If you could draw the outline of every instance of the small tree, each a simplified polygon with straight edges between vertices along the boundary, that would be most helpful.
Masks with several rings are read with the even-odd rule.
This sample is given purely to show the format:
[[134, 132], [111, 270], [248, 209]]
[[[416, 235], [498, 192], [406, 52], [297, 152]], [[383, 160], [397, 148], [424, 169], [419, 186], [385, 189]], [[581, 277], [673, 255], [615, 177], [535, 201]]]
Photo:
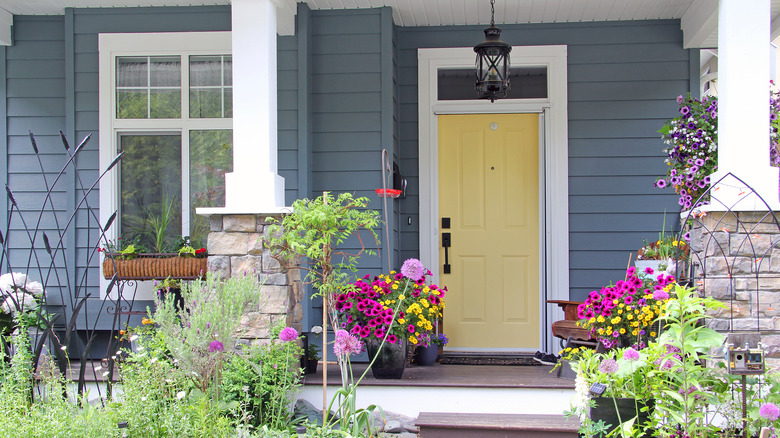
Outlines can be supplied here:
[[[322, 196], [313, 200], [305, 199], [294, 201], [292, 213], [283, 216], [280, 220], [269, 218], [269, 222], [274, 222], [269, 227], [265, 243], [271, 250], [274, 258], [287, 267], [293, 267], [296, 261], [303, 258], [308, 261], [308, 266], [301, 266], [307, 273], [304, 279], [304, 284], [312, 284], [316, 291], [311, 297], [322, 296], [323, 302], [323, 330], [327, 333], [328, 315], [333, 328], [338, 329], [338, 313], [335, 309], [335, 293], [349, 287], [360, 256], [364, 253], [375, 254], [372, 250], [366, 248], [361, 232], [368, 232], [378, 245], [379, 240], [374, 228], [379, 225], [379, 213], [374, 210], [366, 209], [369, 201], [366, 197], [354, 198], [350, 193], [342, 193], [336, 198], [324, 191]], [[323, 406], [326, 406], [327, 362], [327, 336], [323, 336]], [[355, 237], [360, 247], [354, 251], [346, 251], [338, 247], [351, 237]]]

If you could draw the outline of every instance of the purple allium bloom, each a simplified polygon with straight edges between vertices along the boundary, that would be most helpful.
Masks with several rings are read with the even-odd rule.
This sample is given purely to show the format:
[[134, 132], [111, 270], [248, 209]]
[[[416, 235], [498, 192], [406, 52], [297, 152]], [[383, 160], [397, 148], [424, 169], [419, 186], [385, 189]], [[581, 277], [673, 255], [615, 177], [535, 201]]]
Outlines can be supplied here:
[[422, 263], [417, 259], [411, 258], [406, 260], [403, 264], [401, 268], [401, 274], [406, 277], [414, 281], [417, 281], [423, 278], [425, 274], [425, 269]]
[[624, 351], [623, 355], [623, 359], [630, 361], [637, 361], [639, 358], [639, 352], [633, 348], [629, 348]]
[[355, 336], [344, 330], [338, 330], [335, 335], [335, 339], [333, 348], [334, 352], [337, 356], [347, 356], [353, 354], [358, 354], [362, 349], [362, 342]]
[[780, 415], [780, 408], [773, 403], [765, 403], [761, 405], [759, 412], [760, 416], [771, 421], [776, 421]]
[[669, 298], [669, 294], [666, 291], [662, 290], [656, 290], [653, 294], [653, 298], [656, 300], [665, 300]]
[[214, 353], [215, 352], [220, 352], [224, 351], [224, 346], [220, 341], [216, 340], [210, 343], [208, 348], [210, 352]]
[[298, 334], [296, 330], [294, 328], [290, 327], [285, 327], [280, 333], [279, 337], [281, 341], [288, 342], [293, 341], [297, 339], [298, 338]]
[[600, 372], [607, 374], [612, 374], [618, 371], [618, 366], [617, 362], [613, 359], [606, 359], [602, 361], [598, 368]]

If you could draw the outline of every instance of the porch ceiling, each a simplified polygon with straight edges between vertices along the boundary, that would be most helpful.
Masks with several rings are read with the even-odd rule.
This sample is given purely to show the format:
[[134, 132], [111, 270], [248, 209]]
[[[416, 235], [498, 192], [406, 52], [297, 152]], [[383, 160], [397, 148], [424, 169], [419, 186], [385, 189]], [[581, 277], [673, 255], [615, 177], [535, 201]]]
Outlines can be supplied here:
[[[498, 0], [495, 5], [497, 24], [527, 23], [609, 21], [659, 19], [681, 19], [685, 37], [685, 47], [717, 48], [717, 14], [718, 0]], [[313, 9], [342, 9], [365, 8], [388, 6], [392, 8], [395, 23], [400, 26], [426, 26], [487, 24], [490, 19], [490, 4], [487, 0], [272, 0], [281, 4], [305, 1]], [[218, 5], [231, 4], [229, 0], [4, 0], [0, 9], [0, 17], [4, 12], [21, 15], [42, 14], [54, 15], [63, 14], [66, 7], [88, 8], [93, 7], [173, 6], [196, 5]], [[780, 35], [780, 0], [771, 0], [772, 39]]]

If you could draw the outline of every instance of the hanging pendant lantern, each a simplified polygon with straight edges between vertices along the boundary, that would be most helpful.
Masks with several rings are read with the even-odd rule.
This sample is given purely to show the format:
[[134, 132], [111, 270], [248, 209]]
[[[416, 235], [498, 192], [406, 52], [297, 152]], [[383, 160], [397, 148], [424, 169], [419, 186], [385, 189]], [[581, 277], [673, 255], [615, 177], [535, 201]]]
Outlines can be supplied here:
[[495, 0], [491, 0], [491, 19], [490, 26], [484, 30], [486, 40], [474, 46], [474, 50], [477, 54], [475, 67], [476, 77], [476, 89], [480, 98], [486, 98], [493, 102], [498, 98], [506, 97], [510, 87], [509, 78], [510, 54], [512, 47], [508, 44], [500, 40], [501, 30], [494, 25], [494, 4]]

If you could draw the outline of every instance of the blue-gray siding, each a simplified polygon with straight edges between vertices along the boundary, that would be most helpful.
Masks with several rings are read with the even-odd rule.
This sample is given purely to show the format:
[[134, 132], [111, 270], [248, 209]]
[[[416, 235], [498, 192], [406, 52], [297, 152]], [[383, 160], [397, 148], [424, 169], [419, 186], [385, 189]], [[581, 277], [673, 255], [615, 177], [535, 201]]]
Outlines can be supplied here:
[[[14, 16], [14, 45], [2, 49], [2, 111], [7, 113], [7, 132], [2, 132], [0, 143], [8, 157], [2, 165], [8, 168], [7, 181], [23, 211], [33, 215], [42, 204], [46, 190], [27, 135], [29, 130], [36, 134], [44, 167], [49, 174], [58, 170], [66, 160], [66, 153], [58, 137], [58, 131], [62, 129], [73, 145], [89, 133], [93, 139], [81, 153], [78, 163], [82, 178], [92, 182], [98, 174], [98, 34], [102, 32], [152, 32], [219, 31], [230, 30], [230, 7], [187, 7], [183, 8], [145, 8], [67, 9], [64, 16], [42, 17]], [[297, 43], [295, 37], [280, 37], [278, 41], [279, 55], [279, 169], [287, 184], [286, 196], [288, 203], [298, 197], [297, 118]], [[66, 247], [68, 281], [72, 289], [86, 275], [88, 288], [80, 292], [100, 296], [97, 287], [100, 273], [96, 257], [88, 258], [97, 235], [94, 221], [82, 207], [77, 216], [76, 226], [69, 230], [65, 240], [76, 243]], [[58, 213], [70, 212], [81, 199], [74, 176], [70, 173], [53, 200]], [[24, 266], [30, 244], [22, 239], [13, 239], [8, 244], [12, 248], [10, 260], [13, 266]], [[52, 235], [57, 228], [51, 215], [46, 215], [42, 227]], [[23, 228], [19, 220], [11, 218], [11, 229], [17, 232]], [[92, 206], [97, 207], [97, 192], [93, 192], [88, 198]]]
[[[336, 11], [312, 11], [300, 4], [295, 36], [279, 37], [279, 173], [285, 177], [287, 203], [296, 198], [318, 196], [323, 190], [346, 191], [372, 199], [371, 207], [381, 211], [382, 204], [373, 190], [382, 186], [381, 151], [387, 149], [391, 160], [397, 161], [409, 183], [407, 198], [388, 202], [390, 238], [382, 237], [391, 250], [391, 266], [419, 254], [419, 203], [417, 99], [417, 49], [424, 47], [468, 47], [482, 39], [482, 26], [395, 28], [389, 8]], [[652, 181], [665, 170], [657, 130], [676, 110], [674, 99], [696, 85], [697, 56], [683, 47], [679, 21], [661, 21], [514, 25], [502, 26], [504, 40], [517, 45], [564, 44], [568, 46], [570, 251], [572, 298], [581, 298], [590, 290], [620, 278], [630, 253], [660, 230], [664, 209], [672, 215], [678, 208], [673, 193], [652, 189]], [[230, 7], [68, 9], [64, 17], [14, 17], [14, 46], [0, 48], [1, 114], [7, 114], [5, 127], [0, 128], [0, 150], [7, 155], [7, 180], [24, 209], [32, 209], [41, 201], [44, 190], [27, 137], [28, 129], [37, 133], [46, 171], [58, 170], [66, 155], [56, 135], [61, 128], [73, 142], [92, 132], [93, 139], [78, 163], [87, 180], [98, 174], [98, 73], [97, 34], [103, 32], [213, 31], [230, 29]], [[67, 237], [78, 244], [69, 246], [69, 259], [78, 261], [71, 274], [88, 272], [90, 292], [97, 295], [98, 267], [86, 259], [88, 248], [78, 245], [94, 227], [82, 210], [76, 227]], [[59, 211], [65, 211], [79, 199], [72, 179], [69, 188], [58, 192], [54, 203]], [[361, 273], [375, 273], [386, 269], [386, 260], [368, 256], [361, 261]], [[53, 230], [53, 219], [47, 216], [45, 226]], [[306, 318], [315, 323], [316, 308]], [[26, 242], [10, 242], [22, 249]]]
[[[673, 193], [652, 188], [655, 178], [664, 172], [662, 146], [657, 129], [676, 112], [675, 96], [689, 92], [692, 77], [697, 77], [699, 71], [691, 71], [691, 52], [682, 48], [682, 34], [678, 20], [660, 21], [511, 25], [501, 26], [503, 40], [516, 45], [568, 45], [568, 55], [570, 280], [572, 299], [581, 299], [591, 290], [623, 278], [630, 253], [640, 247], [644, 239], [653, 239], [660, 230], [664, 211], [670, 212], [668, 223], [678, 208]], [[415, 255], [419, 244], [418, 227], [417, 48], [472, 46], [482, 39], [482, 26], [456, 26], [452, 27], [398, 28], [401, 110], [401, 160], [410, 177], [410, 196], [402, 202], [401, 239], [402, 258]], [[412, 217], [413, 225], [405, 224], [408, 217]]]

